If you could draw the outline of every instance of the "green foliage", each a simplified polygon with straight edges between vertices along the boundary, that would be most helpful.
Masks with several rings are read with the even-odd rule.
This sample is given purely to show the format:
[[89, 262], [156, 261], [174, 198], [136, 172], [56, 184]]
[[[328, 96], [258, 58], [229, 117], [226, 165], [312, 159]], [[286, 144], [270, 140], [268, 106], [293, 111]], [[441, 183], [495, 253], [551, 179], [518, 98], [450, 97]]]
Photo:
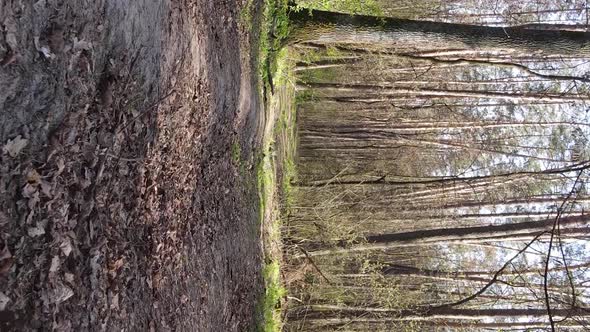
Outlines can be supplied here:
[[264, 84], [268, 87], [271, 83], [272, 76], [277, 70], [277, 57], [282, 45], [282, 43], [289, 33], [288, 0], [265, 0], [260, 31], [260, 73], [263, 79]]
[[263, 314], [264, 322], [257, 327], [257, 332], [277, 332], [281, 330], [281, 312], [278, 306], [280, 303], [281, 298], [285, 297], [286, 291], [282, 286], [280, 279], [280, 266], [278, 262], [274, 261], [265, 266], [263, 270], [263, 275], [265, 282], [265, 293], [259, 305], [259, 309]]
[[285, 191], [291, 189], [285, 187], [285, 178], [292, 178], [295, 171], [293, 158], [296, 142], [294, 129], [295, 121], [294, 108], [292, 104], [294, 87], [294, 80], [292, 76], [292, 64], [289, 58], [287, 49], [282, 49], [272, 55], [275, 67], [271, 74], [277, 88], [274, 94], [270, 94], [266, 110], [268, 122], [265, 127], [259, 164], [257, 168], [257, 173], [260, 201], [260, 219], [263, 223], [263, 241], [265, 261], [270, 262], [264, 269], [263, 274], [265, 282], [265, 293], [259, 308], [261, 319], [258, 325], [257, 331], [280, 331], [282, 325], [280, 310], [276, 307], [287, 292], [281, 284], [279, 263], [282, 259], [281, 240], [282, 219], [280, 215], [280, 206], [278, 198]]
[[313, 101], [315, 97], [315, 94], [313, 90], [309, 89], [308, 90], [304, 90], [297, 93], [295, 102], [298, 104], [305, 102]]
[[254, 1], [252, 0], [248, 0], [244, 7], [241, 10], [239, 14], [240, 22], [248, 31], [251, 31], [253, 26], [253, 13], [254, 7], [253, 9]]
[[234, 165], [240, 165], [241, 163], [241, 147], [238, 141], [234, 141], [234, 142], [231, 147], [231, 154]]
[[298, 4], [303, 7], [320, 10], [343, 12], [355, 14], [373, 15], [377, 16], [383, 14], [383, 11], [379, 3], [375, 0], [365, 0], [361, 1], [357, 0], [301, 0]]
[[283, 170], [282, 192], [284, 199], [283, 203], [284, 205], [284, 210], [288, 213], [290, 208], [294, 202], [295, 192], [296, 188], [293, 187], [292, 184], [296, 179], [297, 174], [295, 162], [291, 158], [285, 162]]

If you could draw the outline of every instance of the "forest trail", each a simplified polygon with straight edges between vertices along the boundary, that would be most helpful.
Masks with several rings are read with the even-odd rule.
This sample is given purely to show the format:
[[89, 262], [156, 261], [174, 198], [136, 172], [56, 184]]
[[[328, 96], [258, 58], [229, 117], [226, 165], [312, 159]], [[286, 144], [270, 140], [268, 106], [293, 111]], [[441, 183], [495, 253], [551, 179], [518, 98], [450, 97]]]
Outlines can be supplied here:
[[40, 327], [62, 331], [109, 330], [174, 331], [244, 331], [255, 323], [256, 302], [263, 288], [258, 196], [256, 185], [257, 150], [263, 125], [255, 66], [256, 37], [240, 24], [240, 13], [249, 1], [111, 1], [14, 0], [0, 3], [0, 169], [0, 330], [34, 330]]

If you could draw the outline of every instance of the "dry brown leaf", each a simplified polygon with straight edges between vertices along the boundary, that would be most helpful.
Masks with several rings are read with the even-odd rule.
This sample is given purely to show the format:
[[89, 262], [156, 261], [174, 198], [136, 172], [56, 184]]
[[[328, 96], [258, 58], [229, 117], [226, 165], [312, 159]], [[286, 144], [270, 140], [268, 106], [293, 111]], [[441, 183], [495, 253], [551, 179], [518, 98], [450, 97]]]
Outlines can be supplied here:
[[22, 195], [27, 198], [32, 198], [37, 191], [37, 188], [29, 183], [27, 183], [23, 188]]
[[45, 232], [44, 228], [40, 226], [35, 226], [37, 227], [32, 227], [28, 228], [27, 232], [30, 237], [37, 237], [45, 234]]
[[24, 139], [21, 135], [19, 135], [10, 141], [9, 139], [3, 148], [3, 153], [7, 154], [13, 158], [17, 157], [20, 152], [28, 145], [28, 139]]
[[12, 258], [7, 258], [9, 259], [0, 260], [0, 276], [7, 274], [12, 266], [14, 261]]
[[109, 273], [114, 279], [117, 275], [118, 271], [124, 264], [124, 260], [125, 259], [121, 258], [114, 262], [110, 265]]
[[52, 197], [52, 188], [50, 184], [47, 181], [41, 180], [40, 185], [42, 193], [48, 198], [51, 199]]
[[13, 262], [14, 261], [10, 252], [7, 246], [5, 246], [3, 250], [0, 253], [0, 276], [5, 274], [9, 271], [12, 266]]
[[4, 311], [6, 308], [8, 304], [11, 300], [11, 299], [2, 292], [0, 292], [0, 311]]
[[10, 251], [9, 250], [7, 245], [5, 245], [5, 246], [1, 252], [0, 253], [0, 260], [8, 259], [12, 257], [12, 255]]
[[91, 175], [91, 171], [87, 168], [85, 168], [84, 171], [84, 179], [80, 180], [79, 181], [80, 184], [83, 190], [87, 188], [92, 184], [92, 179], [91, 181], [92, 176]]
[[124, 264], [124, 258], [121, 258], [119, 259], [113, 263], [113, 269], [117, 270], [123, 266]]
[[56, 176], [58, 176], [64, 171], [65, 167], [65, 163], [64, 159], [60, 157], [57, 162], [58, 171], [57, 172], [55, 175]]
[[37, 186], [28, 183], [23, 187], [22, 194], [24, 197], [29, 199], [27, 203], [28, 208], [32, 211], [40, 200], [40, 196], [38, 191]]
[[49, 271], [50, 273], [54, 273], [58, 271], [60, 267], [61, 263], [59, 256], [55, 256], [52, 258], [51, 265]]
[[58, 304], [63, 302], [67, 300], [72, 297], [74, 293], [72, 289], [65, 285], [60, 283], [51, 291], [49, 292], [48, 296], [48, 300], [52, 303]]
[[12, 51], [5, 55], [5, 56], [0, 62], [0, 67], [4, 67], [16, 62], [17, 58], [17, 57], [16, 53], [12, 52]]
[[78, 40], [77, 36], [72, 39], [74, 40], [73, 45], [74, 50], [78, 51], [81, 50], [88, 50], [92, 49], [92, 42], [88, 42], [84, 40]]
[[2, 226], [8, 224], [8, 218], [5, 213], [4, 214], [1, 210], [0, 212], [0, 226]]
[[111, 299], [111, 306], [110, 304], [111, 309], [118, 310], [119, 310], [119, 294], [115, 294]]
[[41, 176], [34, 168], [27, 173], [27, 182], [30, 184], [34, 185], [38, 185], [41, 181]]
[[60, 245], [60, 248], [63, 254], [67, 257], [69, 256], [73, 249], [72, 246], [71, 240], [67, 237], [65, 237], [62, 241]]

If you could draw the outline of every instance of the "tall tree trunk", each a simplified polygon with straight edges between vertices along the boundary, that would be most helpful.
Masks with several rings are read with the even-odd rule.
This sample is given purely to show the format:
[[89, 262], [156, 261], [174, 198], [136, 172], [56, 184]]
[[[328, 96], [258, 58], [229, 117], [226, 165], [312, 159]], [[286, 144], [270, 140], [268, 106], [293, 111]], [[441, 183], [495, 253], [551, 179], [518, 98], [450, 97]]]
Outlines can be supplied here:
[[290, 13], [293, 28], [290, 38], [291, 42], [304, 41], [322, 42], [369, 43], [387, 44], [393, 46], [401, 40], [412, 40], [425, 45], [444, 42], [461, 44], [473, 49], [514, 49], [531, 52], [541, 52], [545, 54], [590, 54], [590, 33], [577, 31], [569, 31], [539, 30], [514, 27], [491, 27], [423, 21], [356, 15], [304, 9]]
[[[480, 322], [450, 321], [434, 321], [421, 322], [420, 328], [424, 331], [440, 331], [435, 327], [442, 327], [448, 330], [453, 328], [464, 332], [468, 328], [477, 328], [478, 330], [497, 331], [545, 331], [550, 328], [548, 323], [540, 322]], [[393, 319], [366, 317], [356, 317], [354, 318], [335, 318], [308, 320], [307, 322], [311, 325], [319, 327], [328, 327], [332, 330], [336, 330], [341, 327], [348, 328], [352, 331], [357, 331], [350, 328], [360, 325], [364, 327], [363, 331], [382, 331], [384, 325], [390, 325], [390, 331], [400, 330], [399, 320]], [[587, 330], [590, 322], [583, 320], [570, 320], [566, 323], [560, 324], [560, 327], [566, 331], [573, 330]]]
[[[449, 278], [468, 278], [472, 277], [487, 278], [493, 275], [495, 271], [459, 271], [453, 272], [430, 269], [424, 269], [411, 266], [395, 264], [385, 264], [382, 270], [382, 273], [388, 275], [407, 276], [411, 277], [416, 276], [429, 276]], [[508, 275], [514, 276], [515, 275], [521, 275], [536, 274], [541, 275], [543, 271], [540, 269], [528, 269], [530, 270], [516, 271], [508, 271], [501, 274], [505, 276]], [[581, 268], [590, 267], [590, 262], [567, 266], [571, 270]], [[550, 272], [561, 271], [566, 270], [565, 266], [559, 266], [549, 269]]]
[[[297, 317], [301, 314], [307, 319], [319, 319], [333, 317], [355, 317], [368, 314], [379, 315], [391, 318], [395, 317], [398, 321], [407, 320], [458, 319], [463, 319], [470, 320], [515, 317], [543, 317], [547, 315], [547, 310], [539, 308], [479, 309], [469, 309], [449, 307], [429, 307], [417, 309], [397, 309], [366, 307], [351, 307], [335, 305], [311, 305], [309, 306], [304, 306], [291, 312], [292, 317]], [[554, 315], [563, 317], [571, 313], [571, 309], [556, 309], [552, 311]]]
[[[498, 225], [480, 226], [457, 228], [430, 229], [398, 233], [373, 235], [365, 237], [367, 242], [366, 244], [358, 245], [348, 248], [340, 248], [328, 250], [319, 250], [308, 253], [313, 256], [327, 255], [340, 252], [349, 252], [385, 249], [402, 245], [406, 245], [423, 243], [469, 241], [483, 238], [498, 241], [508, 237], [525, 235], [525, 236], [550, 230], [554, 222], [554, 217], [543, 220]], [[560, 224], [562, 228], [561, 234], [566, 234], [568, 229], [565, 227], [581, 226], [583, 230], [590, 219], [588, 215], [582, 215], [563, 218], [560, 219]], [[340, 245], [345, 246], [344, 241]]]

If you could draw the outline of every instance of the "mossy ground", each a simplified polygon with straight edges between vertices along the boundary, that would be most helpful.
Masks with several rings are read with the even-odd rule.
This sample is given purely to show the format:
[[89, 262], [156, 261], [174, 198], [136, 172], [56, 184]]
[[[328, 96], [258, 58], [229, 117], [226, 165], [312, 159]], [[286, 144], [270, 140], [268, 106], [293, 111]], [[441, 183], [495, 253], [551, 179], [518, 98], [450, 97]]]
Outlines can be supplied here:
[[[280, 308], [282, 300], [287, 294], [281, 280], [282, 245], [281, 240], [281, 212], [285, 195], [291, 192], [289, 179], [293, 177], [294, 172], [295, 126], [292, 103], [294, 99], [294, 81], [290, 76], [292, 66], [288, 50], [281, 47], [281, 41], [288, 34], [287, 0], [265, 0], [262, 8], [259, 47], [259, 73], [262, 78], [261, 85], [261, 92], [265, 101], [264, 109], [265, 123], [257, 173], [257, 183], [259, 192], [261, 229], [264, 260], [263, 274], [265, 290], [258, 303], [258, 313], [259, 321], [255, 330], [265, 332], [280, 331], [282, 326]], [[249, 14], [242, 14], [243, 19], [248, 19]]]

